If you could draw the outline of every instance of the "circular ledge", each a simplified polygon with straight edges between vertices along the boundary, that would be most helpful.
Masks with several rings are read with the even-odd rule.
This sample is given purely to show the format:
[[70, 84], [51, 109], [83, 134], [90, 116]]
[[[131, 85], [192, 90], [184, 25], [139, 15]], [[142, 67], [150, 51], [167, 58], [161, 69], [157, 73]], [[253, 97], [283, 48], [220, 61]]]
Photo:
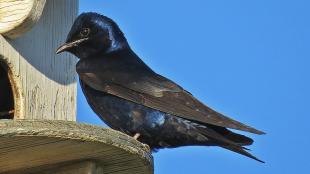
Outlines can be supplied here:
[[5, 1], [0, 1], [0, 34], [4, 34], [3, 35], [13, 39], [18, 37], [24, 33], [30, 30], [33, 25], [39, 20], [42, 14], [46, 0], [7, 0]]
[[153, 160], [149, 148], [131, 137], [117, 131], [90, 125], [66, 121], [16, 120], [0, 120], [0, 173], [12, 171], [32, 168], [66, 162], [80, 160], [95, 160], [102, 164], [104, 169], [104, 173], [138, 173], [153, 174]]

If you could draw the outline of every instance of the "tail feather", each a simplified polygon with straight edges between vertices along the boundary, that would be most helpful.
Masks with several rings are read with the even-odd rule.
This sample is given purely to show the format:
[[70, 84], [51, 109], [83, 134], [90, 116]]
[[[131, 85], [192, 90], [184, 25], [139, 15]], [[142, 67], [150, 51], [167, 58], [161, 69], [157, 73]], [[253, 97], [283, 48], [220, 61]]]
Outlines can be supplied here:
[[207, 127], [202, 128], [198, 128], [202, 134], [214, 140], [215, 144], [213, 144], [235, 152], [243, 155], [253, 159], [260, 162], [264, 163], [265, 162], [257, 158], [245, 150], [250, 150], [242, 146], [249, 145], [251, 145], [254, 141], [250, 138], [233, 132], [223, 127], [221, 127], [210, 125], [205, 126]]
[[227, 144], [237, 146], [239, 146], [239, 144], [227, 138], [216, 131], [216, 130], [206, 127], [202, 128], [198, 128], [199, 131], [200, 129], [200, 133], [201, 133], [207, 137], [211, 138], [217, 142], [220, 142], [222, 144]]
[[247, 137], [246, 136], [231, 132], [232, 133], [230, 133], [224, 136], [228, 139], [229, 139], [234, 142], [241, 146], [246, 146], [251, 145], [253, 144], [253, 140], [251, 138]]
[[246, 156], [262, 163], [266, 163], [265, 162], [257, 158], [248, 152], [243, 149], [243, 147], [239, 146], [239, 147], [237, 146], [224, 145], [220, 146], [222, 147], [235, 152]]
[[250, 138], [246, 136], [239, 134], [235, 133], [231, 131], [226, 128], [212, 125], [208, 125], [208, 127], [212, 128], [214, 130], [218, 133], [222, 135], [224, 137], [237, 144], [241, 146], [245, 146], [250, 145], [253, 143], [253, 140]]

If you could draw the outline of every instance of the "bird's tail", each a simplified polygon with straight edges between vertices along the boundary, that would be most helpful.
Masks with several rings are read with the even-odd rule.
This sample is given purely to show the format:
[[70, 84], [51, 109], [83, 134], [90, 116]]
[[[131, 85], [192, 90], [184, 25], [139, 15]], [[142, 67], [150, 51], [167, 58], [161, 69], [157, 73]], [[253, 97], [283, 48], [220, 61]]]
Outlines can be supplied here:
[[245, 150], [250, 150], [242, 146], [250, 145], [254, 142], [253, 141], [252, 139], [243, 135], [238, 134], [231, 131], [225, 128], [211, 125], [207, 125], [207, 127], [205, 128], [199, 128], [200, 132], [204, 135], [214, 140], [216, 145], [232, 151], [246, 156], [253, 159], [263, 163], [265, 162], [257, 158]]
[[253, 142], [254, 141], [250, 138], [246, 136], [239, 134], [233, 132], [223, 127], [216, 126], [212, 125], [208, 125], [208, 127], [215, 131], [222, 136], [231, 141], [240, 146], [247, 146], [252, 144]]
[[246, 156], [260, 162], [265, 163], [265, 162], [257, 158], [245, 150], [245, 148], [241, 146], [224, 145], [223, 145], [219, 145], [224, 148], [235, 152]]

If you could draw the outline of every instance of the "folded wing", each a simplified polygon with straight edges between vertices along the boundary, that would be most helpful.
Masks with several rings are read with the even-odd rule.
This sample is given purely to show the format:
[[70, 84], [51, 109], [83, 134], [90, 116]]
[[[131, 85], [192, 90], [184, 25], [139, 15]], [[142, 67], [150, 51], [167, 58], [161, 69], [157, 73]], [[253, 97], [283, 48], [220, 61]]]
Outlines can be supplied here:
[[97, 90], [105, 92], [139, 104], [184, 118], [198, 122], [245, 131], [257, 134], [265, 134], [263, 132], [227, 117], [213, 110], [199, 101], [191, 94], [170, 80], [155, 73], [139, 74], [131, 73], [124, 71], [116, 71], [110, 70], [106, 71], [100, 70], [93, 70], [82, 63], [77, 63], [77, 71], [81, 80], [89, 86]]

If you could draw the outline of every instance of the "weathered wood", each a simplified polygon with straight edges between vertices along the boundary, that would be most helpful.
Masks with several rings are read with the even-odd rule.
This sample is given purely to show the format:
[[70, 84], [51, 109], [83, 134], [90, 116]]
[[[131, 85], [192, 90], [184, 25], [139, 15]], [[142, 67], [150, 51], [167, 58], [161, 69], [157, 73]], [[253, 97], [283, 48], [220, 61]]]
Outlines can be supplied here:
[[97, 164], [96, 162], [92, 161], [83, 161], [85, 162], [80, 162], [73, 164], [69, 165], [65, 165], [49, 171], [43, 172], [41, 171], [36, 174], [102, 174], [104, 171], [103, 167]]
[[[38, 167], [41, 173], [55, 171], [55, 169], [60, 169], [55, 173], [66, 171], [69, 173], [75, 170], [85, 171], [97, 171], [104, 174], [112, 173], [119, 174], [126, 174], [130, 173], [137, 174], [153, 174], [153, 161], [148, 147], [128, 136], [117, 131], [84, 124], [78, 124], [74, 122], [62, 121], [50, 121], [28, 120], [13, 121], [7, 120], [1, 120], [0, 125], [0, 173], [14, 174], [23, 171], [29, 173], [38, 172]], [[87, 160], [96, 162], [84, 163], [74, 163], [81, 160]], [[61, 163], [66, 163], [70, 165], [61, 165]], [[72, 167], [75, 165], [80, 167]]]
[[27, 174], [101, 174], [104, 172], [104, 168], [101, 164], [95, 161], [87, 160], [85, 161], [75, 161], [49, 165], [43, 166], [28, 169], [16, 170], [18, 171], [5, 172], [5, 174], [22, 174], [20, 173]]
[[[68, 54], [56, 55], [55, 50], [64, 40], [78, 12], [78, 0], [48, 0], [45, 5], [44, 10], [39, 21], [33, 26], [31, 30], [15, 40], [6, 39], [0, 35], [0, 61], [5, 62], [9, 68], [10, 80], [13, 85], [15, 108], [14, 114], [16, 119], [38, 119], [61, 120], [76, 120], [76, 84], [75, 65], [76, 61], [74, 57]], [[6, 14], [2, 11], [10, 7], [4, 2], [13, 3], [15, 0], [6, 0], [0, 1], [3, 9], [0, 6], [0, 24], [2, 27], [1, 20], [5, 19]], [[35, 0], [32, 2], [37, 3], [37, 8], [46, 0]], [[28, 28], [28, 23], [26, 22], [18, 26]], [[18, 4], [23, 4], [27, 0], [20, 0]], [[18, 31], [14, 29], [10, 33]]]
[[10, 38], [15, 38], [30, 30], [33, 25], [39, 20], [45, 5], [46, 0], [4, 0], [0, 1], [0, 33]]

